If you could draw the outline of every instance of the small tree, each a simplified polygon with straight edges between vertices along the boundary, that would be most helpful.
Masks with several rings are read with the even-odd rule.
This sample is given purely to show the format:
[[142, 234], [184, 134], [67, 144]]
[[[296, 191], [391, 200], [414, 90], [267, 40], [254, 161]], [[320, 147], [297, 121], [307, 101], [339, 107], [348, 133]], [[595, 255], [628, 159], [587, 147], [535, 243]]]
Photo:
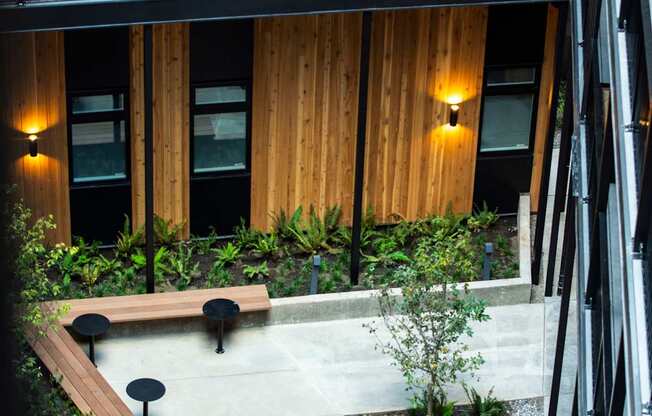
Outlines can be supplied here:
[[391, 339], [385, 339], [377, 333], [376, 323], [367, 326], [378, 338], [377, 349], [393, 357], [395, 364], [401, 369], [409, 387], [423, 392], [428, 416], [433, 416], [436, 398], [444, 396], [444, 385], [456, 382], [460, 374], [476, 370], [484, 362], [480, 354], [470, 355], [468, 345], [460, 341], [462, 335], [472, 336], [473, 332], [470, 326], [471, 321], [484, 321], [489, 318], [485, 313], [485, 303], [467, 293], [466, 285], [460, 290], [454, 281], [467, 273], [473, 273], [473, 255], [468, 232], [458, 231], [451, 234], [445, 233], [424, 239], [418, 245], [414, 263], [410, 266], [401, 266], [393, 273], [402, 288], [402, 297], [392, 296], [388, 288], [381, 289], [379, 299], [380, 313]]

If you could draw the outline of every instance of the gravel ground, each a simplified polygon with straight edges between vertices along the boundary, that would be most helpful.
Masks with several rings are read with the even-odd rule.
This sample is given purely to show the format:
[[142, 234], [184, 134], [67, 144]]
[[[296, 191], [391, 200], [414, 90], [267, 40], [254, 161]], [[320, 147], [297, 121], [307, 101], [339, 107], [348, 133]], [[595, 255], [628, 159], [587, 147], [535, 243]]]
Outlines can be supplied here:
[[[534, 398], [532, 399], [515, 400], [506, 403], [507, 405], [507, 416], [544, 416], [543, 403], [543, 398]], [[353, 416], [405, 416], [410, 415], [406, 409], [405, 411], [386, 412], [380, 413], [374, 413], [358, 415]], [[456, 416], [464, 416], [467, 414], [466, 410], [466, 406], [461, 406], [456, 409]]]

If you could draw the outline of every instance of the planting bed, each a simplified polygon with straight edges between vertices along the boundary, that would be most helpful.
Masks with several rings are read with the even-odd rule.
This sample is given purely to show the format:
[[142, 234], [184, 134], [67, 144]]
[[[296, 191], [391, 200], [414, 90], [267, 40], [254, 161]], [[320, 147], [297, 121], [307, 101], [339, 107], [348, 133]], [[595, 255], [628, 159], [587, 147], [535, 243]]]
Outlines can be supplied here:
[[[338, 225], [337, 209], [333, 208], [321, 219], [314, 215], [306, 222], [291, 218], [278, 221], [274, 232], [265, 234], [242, 227], [236, 228], [234, 239], [220, 239], [214, 237], [175, 242], [180, 227], [158, 219], [155, 264], [157, 291], [170, 291], [256, 284], [266, 284], [272, 298], [307, 295], [309, 290], [314, 255], [321, 256], [318, 293], [329, 293], [371, 289], [386, 285], [397, 286], [395, 272], [400, 267], [412, 267], [422, 242], [427, 239], [442, 238], [438, 233], [449, 233], [467, 245], [472, 266], [469, 275], [456, 277], [456, 281], [471, 281], [480, 279], [485, 242], [493, 243], [494, 251], [491, 268], [491, 279], [519, 277], [518, 248], [517, 216], [499, 217], [487, 210], [467, 217], [449, 215], [441, 217], [432, 217], [414, 222], [402, 221], [395, 225], [377, 226], [369, 216], [366, 220], [362, 238], [362, 264], [359, 284], [353, 287], [349, 279], [350, 257], [350, 229]], [[131, 232], [127, 221], [115, 249], [100, 249], [81, 240], [71, 247], [57, 246], [48, 254], [49, 278], [61, 285], [63, 298], [93, 297], [144, 293], [144, 257], [142, 247], [142, 231]]]

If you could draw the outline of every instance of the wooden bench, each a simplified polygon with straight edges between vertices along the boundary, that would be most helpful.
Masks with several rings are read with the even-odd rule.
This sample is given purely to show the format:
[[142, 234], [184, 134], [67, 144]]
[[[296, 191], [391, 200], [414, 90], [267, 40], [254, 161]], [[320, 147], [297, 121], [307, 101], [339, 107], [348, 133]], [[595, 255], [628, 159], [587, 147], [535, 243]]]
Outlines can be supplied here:
[[77, 316], [87, 313], [102, 313], [113, 323], [196, 317], [203, 315], [202, 306], [208, 300], [216, 298], [229, 298], [239, 303], [241, 312], [264, 311], [272, 308], [265, 285], [253, 285], [238, 287], [115, 297], [80, 299], [55, 302], [47, 302], [42, 305], [43, 310], [49, 310], [63, 303], [70, 306], [68, 313], [60, 319], [59, 323], [47, 329], [44, 336], [36, 336], [36, 331], [28, 337], [30, 344], [43, 363], [59, 382], [62, 388], [82, 413], [100, 416], [114, 416], [132, 415], [130, 410], [87, 357], [86, 352], [81, 348], [64, 327], [70, 325]]

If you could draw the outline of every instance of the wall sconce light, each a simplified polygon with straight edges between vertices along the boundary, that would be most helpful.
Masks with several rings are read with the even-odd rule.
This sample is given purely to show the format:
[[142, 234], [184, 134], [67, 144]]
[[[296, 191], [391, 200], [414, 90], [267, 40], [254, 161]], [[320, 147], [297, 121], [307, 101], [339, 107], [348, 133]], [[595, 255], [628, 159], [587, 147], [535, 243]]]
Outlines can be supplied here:
[[38, 144], [37, 139], [38, 141], [38, 136], [34, 134], [30, 134], [28, 137], [29, 145], [29, 153], [31, 157], [36, 157], [38, 154]]
[[449, 121], [449, 125], [453, 127], [457, 125], [459, 109], [459, 105], [455, 104], [454, 104], [450, 106]]

